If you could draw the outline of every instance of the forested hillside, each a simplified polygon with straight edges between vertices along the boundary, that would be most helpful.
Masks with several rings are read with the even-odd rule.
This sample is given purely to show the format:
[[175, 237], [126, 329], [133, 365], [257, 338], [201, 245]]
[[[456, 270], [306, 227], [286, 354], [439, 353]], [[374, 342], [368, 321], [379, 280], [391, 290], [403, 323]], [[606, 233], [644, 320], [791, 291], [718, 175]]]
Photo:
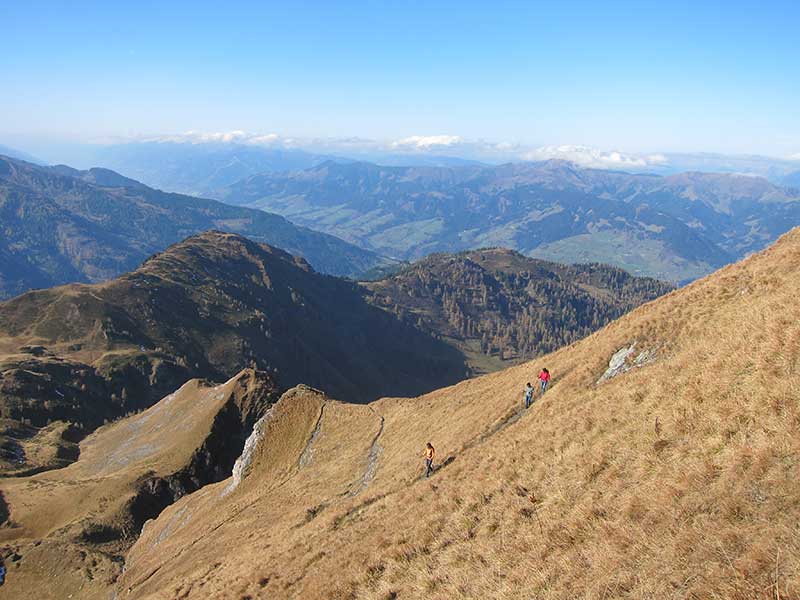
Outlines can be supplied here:
[[373, 292], [372, 301], [422, 329], [443, 337], [464, 352], [477, 372], [494, 369], [508, 361], [525, 360], [551, 351], [575, 341], [634, 308], [674, 289], [671, 285], [654, 279], [634, 277], [618, 268], [598, 264], [566, 265], [528, 258], [517, 252], [494, 248], [454, 254], [437, 254], [420, 261], [391, 277], [363, 285]]

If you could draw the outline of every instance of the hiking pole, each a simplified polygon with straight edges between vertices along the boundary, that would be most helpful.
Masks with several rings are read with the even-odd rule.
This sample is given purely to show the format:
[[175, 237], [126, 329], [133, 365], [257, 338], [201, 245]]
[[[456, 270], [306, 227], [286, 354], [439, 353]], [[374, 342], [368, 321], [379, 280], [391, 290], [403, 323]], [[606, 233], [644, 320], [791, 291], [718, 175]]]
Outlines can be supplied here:
[[539, 525], [541, 534], [543, 538], [545, 536], [543, 528], [542, 522], [538, 513], [538, 508], [534, 508], [534, 514], [536, 515], [537, 521]]
[[533, 511], [537, 519], [540, 529], [542, 535], [544, 538], [544, 532], [542, 522], [538, 513], [538, 508], [536, 505], [538, 501], [535, 496], [532, 494], [527, 497], [533, 505], [534, 503], [534, 507]]

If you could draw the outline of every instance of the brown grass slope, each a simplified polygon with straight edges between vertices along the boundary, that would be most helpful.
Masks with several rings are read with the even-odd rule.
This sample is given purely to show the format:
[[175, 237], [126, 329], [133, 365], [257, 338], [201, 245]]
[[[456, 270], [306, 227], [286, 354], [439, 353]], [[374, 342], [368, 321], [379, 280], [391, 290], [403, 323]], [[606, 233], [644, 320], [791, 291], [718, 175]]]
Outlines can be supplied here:
[[40, 598], [95, 598], [106, 592], [121, 571], [122, 558], [147, 519], [155, 518], [166, 505], [208, 483], [227, 478], [254, 424], [278, 397], [275, 386], [266, 374], [246, 370], [224, 384], [218, 385], [194, 379], [146, 411], [97, 430], [80, 444], [80, 459], [65, 468], [28, 477], [0, 479], [4, 507], [7, 514], [0, 528], [0, 543], [10, 574], [3, 591], [21, 598], [23, 590]]
[[[370, 598], [542, 598], [546, 599], [661, 598], [721, 599], [800, 598], [800, 303], [800, 230], [793, 230], [768, 250], [639, 308], [588, 337], [541, 360], [468, 381], [413, 399], [384, 399], [367, 406], [338, 405], [306, 391], [280, 401], [240, 485], [225, 496], [227, 480], [182, 499], [149, 525], [131, 552], [118, 592], [125, 598]], [[522, 386], [544, 364], [556, 376], [551, 390], [518, 420]], [[422, 448], [430, 439], [445, 466], [430, 480], [420, 479]], [[599, 383], [613, 355], [635, 343], [634, 350], [616, 376]]]

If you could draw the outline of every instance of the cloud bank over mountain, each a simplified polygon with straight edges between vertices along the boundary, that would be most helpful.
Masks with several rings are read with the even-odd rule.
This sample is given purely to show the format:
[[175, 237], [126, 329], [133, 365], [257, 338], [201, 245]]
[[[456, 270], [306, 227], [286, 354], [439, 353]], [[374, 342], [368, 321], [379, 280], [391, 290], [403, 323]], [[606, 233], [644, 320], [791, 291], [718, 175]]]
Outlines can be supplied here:
[[415, 149], [426, 150], [436, 147], [443, 146], [448, 147], [460, 144], [464, 141], [460, 136], [450, 135], [439, 135], [427, 136], [413, 135], [390, 143], [392, 148], [405, 148], [410, 147]]
[[247, 131], [242, 128], [225, 131], [190, 130], [185, 132], [96, 139], [64, 145], [54, 144], [52, 148], [37, 147], [30, 152], [41, 157], [45, 162], [70, 164], [85, 168], [101, 165], [125, 172], [127, 165], [115, 159], [121, 155], [149, 153], [162, 159], [170, 146], [169, 153], [183, 154], [190, 153], [268, 153], [293, 156], [291, 164], [272, 165], [281, 168], [301, 168], [327, 160], [364, 161], [389, 166], [454, 166], [476, 164], [495, 165], [507, 163], [538, 162], [554, 159], [566, 160], [583, 167], [642, 173], [672, 174], [689, 171], [727, 173], [764, 177], [777, 184], [794, 185], [800, 166], [800, 152], [781, 157], [754, 155], [735, 155], [707, 152], [634, 152], [619, 148], [600, 148], [585, 144], [561, 143], [540, 145], [506, 140], [471, 139], [448, 131], [417, 132], [391, 139], [372, 139], [358, 136], [336, 137], [307, 137], [286, 135], [277, 131]]
[[650, 154], [644, 155], [628, 154], [617, 151], [605, 151], [586, 146], [574, 145], [562, 145], [558, 146], [545, 146], [523, 153], [523, 159], [534, 161], [553, 159], [559, 159], [568, 160], [582, 166], [597, 168], [628, 169], [644, 169], [650, 167], [659, 167], [669, 164], [669, 159], [663, 154]]
[[293, 137], [274, 132], [249, 132], [242, 130], [208, 132], [191, 130], [183, 133], [138, 137], [115, 141], [124, 143], [147, 142], [162, 142], [196, 144], [236, 144], [277, 149], [296, 150], [375, 160], [386, 154], [417, 156], [445, 156], [494, 164], [507, 162], [538, 161], [557, 159], [567, 160], [586, 167], [638, 171], [676, 172], [686, 170], [713, 171], [770, 176], [770, 169], [776, 169], [785, 174], [798, 167], [800, 152], [784, 157], [751, 156], [701, 152], [680, 153], [674, 152], [630, 152], [620, 149], [605, 149], [583, 144], [555, 144], [537, 145], [511, 141], [493, 141], [481, 139], [469, 139], [453, 133], [416, 133], [396, 139], [373, 139], [358, 137]]

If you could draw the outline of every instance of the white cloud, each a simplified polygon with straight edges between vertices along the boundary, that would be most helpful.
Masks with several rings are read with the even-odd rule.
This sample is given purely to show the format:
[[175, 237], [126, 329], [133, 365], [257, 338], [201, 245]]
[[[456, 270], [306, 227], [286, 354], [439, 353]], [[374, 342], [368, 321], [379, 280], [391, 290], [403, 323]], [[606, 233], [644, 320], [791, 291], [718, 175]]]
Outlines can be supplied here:
[[271, 145], [281, 142], [280, 136], [274, 133], [264, 134], [253, 134], [240, 130], [236, 130], [225, 132], [204, 132], [191, 130], [180, 134], [167, 135], [144, 138], [140, 141], [183, 143], [199, 144], [204, 143], [237, 143], [255, 145]]
[[178, 137], [183, 137], [188, 141], [193, 143], [216, 142], [229, 143], [245, 139], [247, 135], [244, 131], [238, 130], [227, 132], [202, 132], [190, 131]]
[[523, 153], [522, 158], [526, 160], [537, 160], [560, 159], [567, 160], [586, 167], [613, 169], [614, 168], [644, 168], [654, 166], [662, 166], [668, 163], [667, 157], [662, 154], [638, 155], [622, 153], [618, 151], [603, 151], [586, 146], [574, 145], [561, 145], [559, 146], [545, 146]]
[[273, 144], [278, 143], [281, 139], [279, 135], [274, 133], [263, 135], [258, 135], [254, 136], [248, 140], [248, 143], [259, 145], [269, 145]]
[[[388, 154], [403, 155], [448, 156], [494, 163], [525, 160], [536, 161], [551, 159], [561, 159], [570, 161], [582, 166], [607, 169], [639, 170], [669, 166], [671, 160], [663, 154], [634, 154], [617, 151], [605, 151], [583, 145], [552, 145], [534, 148], [507, 141], [489, 141], [481, 139], [466, 139], [457, 135], [413, 135], [394, 140], [379, 140], [356, 137], [302, 138], [284, 136], [274, 132], [253, 133], [240, 130], [221, 132], [207, 132], [192, 130], [179, 134], [158, 136], [128, 141], [148, 141], [197, 144], [210, 143], [229, 143], [287, 149], [298, 149], [325, 154], [336, 154], [379, 161], [381, 156]], [[792, 159], [800, 160], [800, 154], [796, 154]]]
[[398, 140], [394, 141], [390, 144], [392, 148], [403, 149], [427, 150], [433, 147], [447, 146], [447, 147], [460, 144], [464, 141], [460, 136], [448, 135], [442, 135], [424, 136], [414, 135]]
[[192, 130], [183, 133], [154, 136], [145, 136], [116, 141], [163, 142], [195, 144], [212, 143], [232, 143], [256, 146], [265, 146], [289, 149], [301, 149], [314, 152], [371, 156], [386, 153], [450, 155], [471, 159], [495, 162], [520, 160], [526, 148], [510, 142], [491, 142], [483, 140], [467, 140], [457, 135], [414, 135], [395, 140], [379, 140], [356, 137], [304, 138], [285, 137], [276, 133], [254, 133], [238, 130], [223, 132], [207, 132]]
[[795, 161], [800, 161], [800, 152], [795, 154], [794, 154], [787, 157], [789, 161], [790, 160]]

